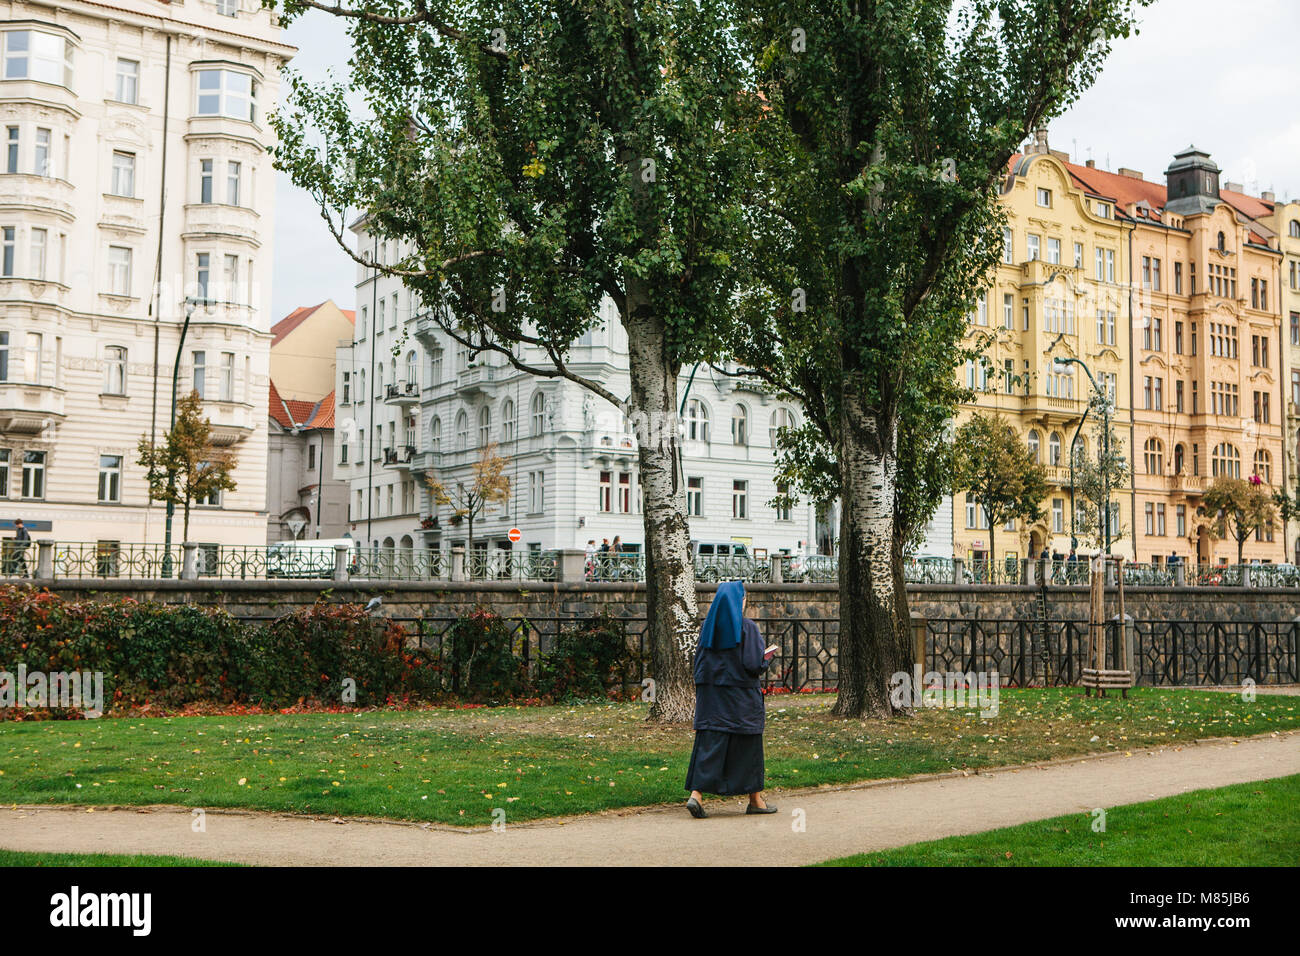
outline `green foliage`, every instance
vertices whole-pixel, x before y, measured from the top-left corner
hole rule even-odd
[[[1218,538],[1230,537],[1237,542],[1237,563],[1242,564],[1245,541],[1259,529],[1272,529],[1277,522],[1278,509],[1273,497],[1262,482],[1221,475],[1213,481],[1201,501],[1206,513],[1211,519],[1210,530]]]
[[[188,526],[191,503],[238,487],[231,474],[238,464],[233,454],[214,445],[211,438],[212,425],[203,415],[202,401],[195,390],[178,401],[175,422],[160,444],[153,446],[143,434],[138,443],[138,464],[146,469],[150,499],[183,507],[183,540],[188,540]]]
[[[1124,452],[1124,440],[1115,430],[1113,417],[1102,418],[1103,400],[1108,417],[1114,415],[1114,405],[1094,394],[1090,400],[1089,409],[1091,417],[1090,440],[1086,448],[1083,439],[1073,450],[1073,457],[1076,518],[1076,535],[1091,547],[1103,548],[1107,540],[1103,518],[1108,490],[1110,495],[1110,509],[1113,515],[1120,510],[1114,496],[1130,482],[1130,464]],[[1109,537],[1110,543],[1123,539],[1125,532],[1122,523],[1115,523]]]
[[[1048,492],[1045,469],[1035,462],[1014,428],[996,415],[976,413],[956,431],[954,444],[954,488],[982,507],[989,526],[990,554],[995,554],[994,537],[997,529],[1013,519],[1032,522],[1041,517],[1041,504]]]
[[[577,629],[561,630],[551,651],[540,663],[537,684],[540,695],[556,701],[596,700],[622,696],[630,678],[634,661],[629,648],[625,624],[606,612],[593,619],[583,622]]]
[[[450,642],[452,691],[463,698],[477,702],[500,702],[522,695],[528,686],[528,673],[522,657],[516,654],[514,635],[505,619],[494,613],[480,607],[453,624],[445,638]]]

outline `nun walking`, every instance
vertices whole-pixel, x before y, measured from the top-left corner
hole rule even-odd
[[[760,680],[773,654],[766,654],[756,623],[743,617],[746,599],[742,581],[720,583],[701,631],[694,670],[696,688],[695,737],[685,788],[691,793],[686,806],[695,819],[707,817],[703,804],[703,793],[725,796],[748,794],[747,814],[769,814],[777,811],[763,801],[764,765],[762,736],[765,723],[765,709]]]

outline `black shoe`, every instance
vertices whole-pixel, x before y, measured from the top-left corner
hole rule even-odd
[[[699,819],[706,818],[708,815],[698,800],[692,797],[688,799],[686,806],[688,810],[694,818]]]
[[[774,806],[759,807],[751,803],[747,807],[745,811],[747,815],[754,814],[770,814],[778,812],[778,808]]]

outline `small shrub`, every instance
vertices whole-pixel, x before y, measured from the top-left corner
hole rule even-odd
[[[448,631],[451,659],[451,690],[460,697],[477,702],[499,702],[522,695],[527,688],[527,670],[522,658],[516,655],[511,632],[506,620],[480,606],[468,615],[457,620]]]
[[[628,646],[625,624],[602,610],[600,616],[584,622],[575,629],[561,631],[550,653],[545,656],[539,665],[538,690],[543,695],[557,701],[587,700],[621,696],[631,674],[634,661]]]

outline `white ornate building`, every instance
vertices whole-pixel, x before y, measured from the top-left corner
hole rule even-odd
[[[238,455],[237,489],[194,508],[189,537],[198,542],[257,545],[266,541],[266,418],[274,196],[267,112],[275,103],[280,68],[296,51],[277,40],[280,30],[269,13],[252,0],[120,0],[113,2],[6,2],[0,30],[0,131],[5,147],[0,172],[0,519],[24,518],[36,537],[93,542],[161,542],[165,509],[149,501],[136,447],[141,435],[162,438],[169,425],[173,370],[188,302],[193,315],[180,355],[179,392],[199,388],[218,440]],[[179,510],[173,538],[181,537]]]
[[[424,476],[434,472],[447,487],[466,482],[485,442],[495,442],[507,463],[512,486],[508,506],[489,505],[474,524],[475,547],[509,549],[508,529],[519,527],[522,537],[513,549],[583,548],[590,539],[620,538],[635,551],[644,544],[635,440],[617,409],[575,383],[519,373],[500,356],[482,352],[475,360],[448,339],[397,279],[358,269],[355,340],[340,342],[337,355],[335,457],[339,476],[351,480],[349,511],[353,537],[379,548],[447,548],[467,544],[467,525],[450,521],[451,508],[432,505]],[[752,551],[830,552],[837,526],[833,512],[818,523],[815,508],[805,503],[780,511],[769,504],[777,492],[772,464],[775,429],[798,420],[799,408],[703,366],[683,370],[678,394],[686,397],[684,467],[692,538],[707,542],[742,542]],[[628,392],[626,339],[615,317],[587,334],[570,351],[570,366],[622,395]],[[397,261],[396,243],[375,243],[360,224],[354,227],[360,249],[375,253],[381,263]],[[545,360],[525,350],[523,360],[540,366]]]

